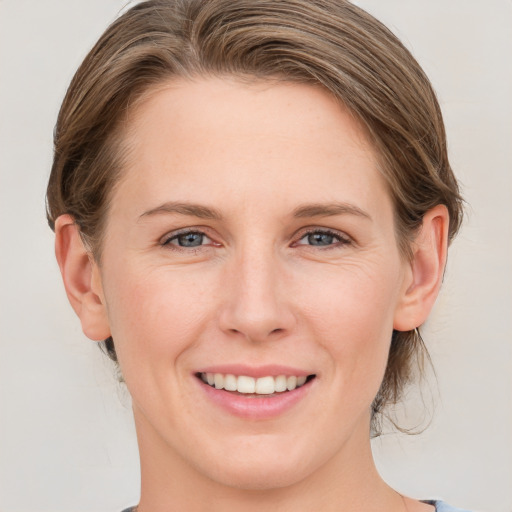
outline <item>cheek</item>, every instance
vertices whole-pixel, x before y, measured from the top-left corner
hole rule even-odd
[[[370,393],[378,390],[386,367],[393,326],[394,312],[398,297],[398,285],[401,276],[395,265],[388,265],[388,272],[376,271],[383,267],[369,265],[365,267],[337,269],[321,279],[310,280],[307,287],[308,293],[303,293],[301,300],[305,317],[310,329],[331,359],[332,367],[338,378],[347,386],[357,380],[359,389],[367,388]]]
[[[301,290],[297,290],[304,308],[320,325],[325,321],[325,328],[332,331],[337,326],[340,330],[340,334],[347,332],[354,334],[370,333],[373,328],[378,331],[385,327],[392,328],[392,321],[398,297],[400,276],[396,265],[375,264],[370,263],[365,265],[347,265],[343,267],[330,269],[322,274],[318,275],[312,275],[304,280]],[[368,341],[376,338],[370,336]]]
[[[212,284],[186,272],[177,272],[164,268],[146,269],[140,273],[135,270],[119,268],[111,274],[105,290],[108,307],[109,322],[123,372],[128,372],[134,364],[139,373],[143,365],[158,367],[159,362],[168,368],[173,366],[177,357],[197,340],[211,309],[211,293],[207,293]]]

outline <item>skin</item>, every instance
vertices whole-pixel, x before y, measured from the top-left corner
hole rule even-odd
[[[318,510],[371,511],[429,511],[432,507],[400,496],[380,479],[372,458],[369,438],[370,406],[383,379],[392,329],[412,329],[425,321],[438,292],[445,262],[448,215],[442,205],[428,212],[413,247],[413,260],[404,260],[397,246],[391,198],[377,169],[375,155],[357,121],[322,89],[304,85],[253,83],[208,78],[188,82],[174,81],[159,89],[131,113],[125,135],[130,161],[112,195],[100,265],[83,245],[70,216],[58,218],[56,250],[67,293],[88,337],[99,341],[112,334],[124,377],[131,393],[141,457],[142,485],[139,512],[178,510]],[[240,418],[221,409],[206,397],[194,373],[209,364],[285,364],[316,375],[303,399],[280,416],[265,420]],[[181,247],[183,229],[193,231],[198,247]],[[324,233],[316,246],[310,232]],[[204,207],[214,211],[216,218],[204,216]],[[186,208],[182,205],[200,205],[203,210]],[[321,209],[303,209],[313,204]]]

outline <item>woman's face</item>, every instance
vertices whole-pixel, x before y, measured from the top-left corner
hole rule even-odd
[[[257,489],[284,486],[360,458],[368,443],[371,404],[384,375],[392,331],[397,321],[410,267],[400,256],[395,235],[392,203],[365,136],[354,118],[322,89],[300,84],[242,83],[234,80],[200,79],[190,82],[174,81],[141,104],[130,118],[126,131],[129,164],[112,196],[100,268],[94,267],[95,285],[106,306],[109,329],[115,342],[122,372],[131,393],[142,459],[172,460],[180,470],[227,485]]]

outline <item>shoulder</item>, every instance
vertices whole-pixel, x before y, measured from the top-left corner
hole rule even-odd
[[[438,500],[425,500],[424,503],[430,504],[435,506],[435,511],[438,512],[471,512],[467,510],[454,507],[442,501]]]

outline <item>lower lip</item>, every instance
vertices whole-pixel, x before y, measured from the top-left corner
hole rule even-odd
[[[262,420],[274,418],[283,414],[307,396],[311,388],[313,383],[317,379],[312,379],[302,386],[290,391],[270,395],[244,396],[245,395],[214,388],[196,377],[196,379],[208,399],[231,414],[245,419]]]

